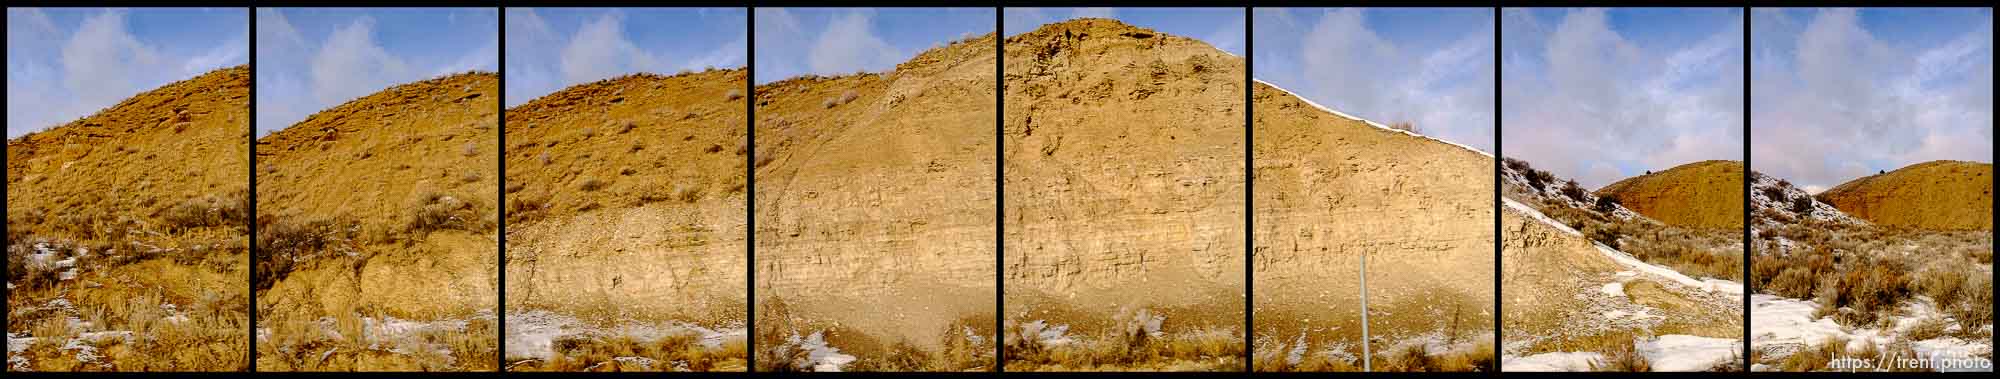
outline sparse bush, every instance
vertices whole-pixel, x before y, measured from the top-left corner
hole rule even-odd
[[[1638,352],[1635,341],[1628,340],[1623,343],[1610,345],[1611,350],[1603,352],[1606,367],[1599,367],[1600,371],[1633,372],[1651,372],[1650,363],[1647,358]]]
[[[1598,197],[1593,207],[1594,210],[1601,213],[1609,214],[1615,211],[1621,204],[1617,198],[1610,196],[1603,196]]]
[[[1802,216],[1807,216],[1812,214],[1814,209],[1814,201],[1812,196],[1800,196],[1793,199],[1790,208],[1791,211]]]
[[[255,278],[254,289],[260,291],[270,288],[276,281],[283,278],[295,269],[295,265],[309,257],[314,256],[331,242],[330,223],[322,221],[299,223],[279,219],[272,215],[259,216],[260,224],[256,240],[257,248],[255,252]]]
[[[176,230],[184,230],[194,228],[239,225],[246,225],[249,207],[247,191],[239,191],[226,198],[212,195],[185,200],[168,208],[161,216],[166,225]]]
[[[1431,356],[1422,344],[1413,344],[1391,354],[1383,365],[1383,370],[1391,372],[1437,372],[1442,371],[1438,364],[1438,360]]]
[[[1615,249],[1620,248],[1620,239],[1624,236],[1618,227],[1606,224],[1588,226],[1584,232],[1587,238]]]
[[[596,191],[605,187],[609,184],[606,182],[593,177],[588,177],[583,179],[579,183],[579,189],[587,192]]]
[[[1782,204],[1791,201],[1787,197],[1785,191],[1778,187],[1765,187],[1760,190],[1767,198],[1774,202]]]
[[[698,186],[684,182],[675,185],[673,193],[674,197],[679,200],[686,203],[692,203],[699,199],[702,195],[702,189]]]
[[[405,224],[405,230],[415,235],[422,235],[441,230],[474,230],[483,229],[474,204],[456,197],[433,192],[419,196],[413,205],[414,210]]]
[[[1587,192],[1573,180],[1568,180],[1560,190],[1560,192],[1563,196],[1580,203],[1589,203],[1587,200]]]

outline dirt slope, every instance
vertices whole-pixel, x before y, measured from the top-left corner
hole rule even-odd
[[[9,371],[229,371],[247,368],[247,224],[250,70],[242,66],[217,70],[136,95],[88,117],[7,141]]]
[[[790,355],[808,348],[795,339],[821,333],[825,344],[857,359],[842,370],[987,370],[993,361],[994,249],[994,36],[987,34],[926,51],[888,72],[832,77],[803,76],[756,87],[757,294],[759,370],[809,369],[818,364]]]
[[[1963,161],[1932,161],[1913,165],[1882,174],[1857,178],[1820,193],[1816,197],[1848,214],[1879,225],[1912,227],[1926,229],[1967,230],[1992,228],[1992,164]]]
[[[272,330],[259,347],[259,368],[273,370],[491,370],[495,363],[492,312],[496,308],[497,142],[499,76],[491,73],[465,73],[396,86],[318,113],[258,140],[259,305],[260,329]],[[403,336],[410,328],[390,328],[368,335],[368,339],[411,338],[393,343],[423,344],[445,350],[411,348],[382,351],[320,342],[327,339],[370,346],[392,342],[320,334],[318,324],[396,325],[401,322],[423,323],[423,335]]]
[[[1601,188],[1594,193],[1598,196],[1615,198],[1624,206],[1649,218],[1673,225],[1700,228],[1716,228],[1741,229],[1743,225],[1743,164],[1737,161],[1711,160],[1685,164],[1661,171],[1624,179]]]
[[[663,331],[708,334],[741,329],[746,321],[745,205],[746,166],[745,70],[735,68],[669,76],[638,74],[573,86],[507,110],[508,262],[509,360],[548,359],[577,352],[581,348],[551,350],[550,339],[588,340],[607,337],[635,337],[612,331],[629,324],[652,325]],[[743,370],[741,334],[734,336],[733,362],[709,369]],[[559,326],[536,321],[581,319],[584,326],[552,335],[541,334]],[[548,362],[529,362],[509,369],[560,369]],[[693,324],[694,328],[675,328],[674,323]],[[646,356],[664,362],[677,357]],[[586,366],[605,362],[578,362]]]
[[[1641,368],[1616,364],[1628,357],[1662,363],[1652,370],[1741,370],[1740,350],[1742,315],[1740,282],[1714,278],[1741,272],[1741,231],[1693,234],[1648,218],[1621,206],[1596,207],[1597,197],[1522,161],[1507,159],[1503,169],[1502,259],[1500,276],[1502,295],[1502,371],[1587,370],[1629,370]],[[1712,276],[1676,271],[1676,267],[1701,268],[1721,265]],[[1667,340],[1700,342],[1667,350]],[[1692,257],[1706,255],[1706,265],[1686,264]]]
[[[1238,370],[1244,362],[1228,358],[1241,354],[1244,292],[1243,212],[1244,68],[1241,60],[1198,40],[1165,34],[1106,19],[1080,19],[1047,25],[1007,40],[1005,69],[1006,239],[1005,265],[1007,318],[1022,324],[1043,319],[1087,340],[1112,341],[1120,320],[1128,332],[1140,324],[1161,334],[1211,339],[1200,344],[1214,348],[1110,365],[1118,369]],[[1058,362],[1042,362],[1049,369],[1087,369]],[[1143,319],[1164,316],[1158,323]]]
[[[1277,369],[1266,366],[1307,364],[1304,357],[1288,363],[1283,355],[1300,348],[1305,356],[1358,357],[1361,352],[1358,263],[1361,255],[1368,254],[1371,334],[1378,342],[1372,351],[1384,354],[1390,345],[1415,344],[1431,351],[1471,350],[1480,342],[1492,347],[1494,266],[1493,157],[1449,143],[1376,126],[1322,110],[1279,88],[1257,83],[1255,128],[1256,199],[1255,225],[1256,321],[1259,370]],[[1343,362],[1358,369],[1360,361]]]

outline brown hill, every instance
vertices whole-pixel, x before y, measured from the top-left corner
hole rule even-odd
[[[1849,214],[1879,225],[1900,226],[1929,229],[1966,230],[1992,228],[1992,163],[1941,160],[1916,164],[1886,173],[1854,179],[1818,194],[1817,198]]]
[[[994,322],[994,203],[995,36],[988,35],[958,41],[920,54],[889,72],[833,77],[806,76],[760,85],[756,88],[757,302],[759,370],[811,369],[795,339],[822,331],[827,345],[858,358],[844,370],[989,370],[993,360]]]
[[[1744,217],[1743,196],[1744,184],[1742,163],[1737,161],[1711,160],[1685,164],[1661,171],[1624,179],[1595,191],[1596,196],[1614,198],[1627,208],[1653,219],[1672,225],[1700,228],[1717,228],[1742,229]]]
[[[509,362],[537,359],[508,369],[576,369],[607,362],[587,361],[569,367],[546,360],[601,347],[575,343],[560,346],[531,343],[549,325],[541,313],[588,321],[588,325],[555,337],[584,341],[631,324],[660,326],[661,330],[674,331],[669,324],[682,323],[709,329],[741,328],[746,321],[745,168],[747,162],[746,69],[731,69],[667,76],[648,74],[631,75],[570,87],[507,110],[508,272]],[[690,369],[743,370],[743,341],[738,336],[732,353],[705,352],[715,362],[690,362]],[[686,358],[663,353],[643,356],[663,362]]]
[[[249,125],[250,69],[240,66],[217,70],[136,95],[88,117],[7,141],[8,291],[9,371],[233,371],[247,368],[248,331],[247,324]]]
[[[396,86],[315,114],[294,125],[260,138],[257,145],[259,327],[273,330],[259,350],[258,368],[265,370],[492,370],[496,361],[492,311],[496,308],[497,140],[499,76],[491,73],[466,73]],[[424,323],[427,327],[401,326],[372,333],[325,333],[324,319],[340,325],[399,325],[397,321]],[[391,351],[363,348],[381,344],[408,344],[415,347]]]
[[[1034,31],[1007,38],[1005,62],[1005,231],[1006,319],[1020,326],[1038,321],[1068,326],[1067,333],[1081,341],[1041,355],[1036,344],[1016,346],[1020,354],[1009,354],[1009,370],[1131,369],[1240,371],[1241,367],[1244,291],[1244,88],[1243,61],[1200,41],[1102,19],[1080,19],[1042,26]],[[1124,364],[1063,359],[1061,349],[1126,350],[1135,339],[1166,352]],[[1147,341],[1149,331],[1174,339]]]
[[[1377,126],[1320,109],[1281,89],[1258,82],[1255,88],[1256,230],[1256,328],[1259,338],[1257,368],[1263,370],[1309,365],[1309,361],[1287,362],[1286,353],[1301,348],[1307,357],[1360,355],[1359,258],[1367,253],[1371,334],[1381,343],[1394,344],[1439,335],[1435,351],[1486,348],[1485,358],[1492,359],[1494,257],[1493,156],[1437,140]],[[1446,367],[1450,370],[1471,370],[1477,367]]]

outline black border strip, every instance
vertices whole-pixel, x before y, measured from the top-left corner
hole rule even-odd
[[[1493,144],[1494,148],[1493,167],[1493,237],[1494,269],[1492,283],[1494,289],[1493,308],[1494,357],[1492,371],[1496,374],[1503,372],[1505,349],[1503,326],[1503,305],[1504,293],[1502,284],[1504,257],[1502,220],[1504,207],[1503,198],[1504,189],[1502,164],[1505,156],[1502,140],[1504,125],[1501,121],[1503,94],[1501,83],[1505,74],[1502,70],[1503,58],[1503,8],[1499,6],[1493,7],[1494,51],[1494,123]]]
[[[257,148],[259,135],[256,124],[257,56],[254,52],[257,41],[256,7],[246,7],[248,42],[246,49],[251,50],[247,60],[250,71],[249,108],[247,124],[249,131],[246,137],[248,145],[249,191],[248,197],[249,209],[246,277],[248,281],[247,292],[247,310],[249,321],[247,326],[249,334],[248,347],[245,352],[248,356],[243,371],[256,373],[257,352],[258,300],[257,302],[256,275],[258,224],[257,178]]]
[[[995,121],[994,125],[995,133],[995,246],[994,256],[995,264],[995,325],[996,329],[992,339],[995,351],[992,372],[1005,372],[1005,333],[1005,251],[1005,133],[1004,129],[1005,111],[1005,47],[1006,35],[1004,26],[1005,8],[996,6],[995,10]]]
[[[1752,188],[1751,163],[1750,149],[1751,145],[1750,120],[1751,108],[1751,25],[1751,8],[1746,6],[1742,8],[1743,33],[1742,61],[1743,79],[1743,145],[1743,184],[1742,200],[1743,216],[1743,246],[1741,259],[1742,313],[1741,325],[1742,361],[1741,371],[1748,372],[1755,363],[1751,358],[1753,352],[1751,323],[1752,313],[1752,270],[1753,240],[1751,232],[1753,218],[1750,202]]]
[[[756,264],[755,255],[756,215],[755,211],[757,186],[755,176],[757,151],[755,133],[756,116],[755,107],[757,95],[755,88],[756,7],[746,6],[745,23],[746,40],[745,53],[746,70],[744,104],[746,108],[745,122],[747,151],[744,160],[746,176],[745,222],[745,238],[746,310],[745,329],[746,363],[745,372],[755,372],[757,351],[756,312]]]
[[[506,332],[507,240],[507,219],[506,215],[507,193],[506,171],[507,145],[505,72],[506,62],[506,8],[497,6],[493,8],[496,12],[497,36],[501,41],[497,54],[496,66],[501,82],[497,90],[496,106],[498,111],[495,117],[499,119],[497,125],[496,167],[498,180],[496,191],[498,195],[495,211],[498,215],[496,240],[497,250],[496,311],[496,372],[507,372]]]
[[[1254,373],[1254,307],[1256,298],[1254,294],[1254,217],[1256,210],[1254,203],[1254,92],[1255,88],[1254,71],[1254,7],[1245,6],[1244,11],[1244,104],[1244,167],[1244,227],[1243,231],[1244,245],[1244,296],[1243,369],[1245,373]]]

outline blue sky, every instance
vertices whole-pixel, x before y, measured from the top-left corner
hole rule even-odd
[[[11,8],[7,9],[7,135],[9,139],[78,119],[142,92],[217,69],[248,63],[248,11],[243,8],[159,8],[155,9]]]
[[[1742,160],[1744,147],[1743,82],[1744,25],[1741,8],[1711,8],[1519,9],[1502,9],[1501,89],[1504,156],[1528,160],[1532,165],[1575,180],[1586,188],[1598,188],[1624,178],[1703,160]]]
[[[1491,152],[1494,139],[1494,22],[1491,8],[1357,8],[1335,9],[1313,8],[1257,8],[1255,15],[1253,76],[1340,112],[1386,124],[1409,121],[1418,127],[1417,132]]]
[[[1005,29],[1008,37],[1030,32],[1043,25],[1078,18],[1111,18],[1133,25],[1175,35],[1202,40],[1217,48],[1239,56],[1243,55],[1246,42],[1244,37],[1245,19],[1242,8],[1005,8]]]
[[[959,39],[991,33],[995,31],[993,8],[757,8],[755,31],[756,51],[755,79],[760,85],[806,74],[843,75],[859,72],[883,72],[923,51]]]
[[[1943,159],[1991,162],[1993,134],[1992,99],[1992,14],[1990,8],[1958,9],[1893,9],[1754,9],[1752,16],[1752,164],[1757,171],[1784,178],[1815,193],[1852,179],[1921,162]]]
[[[507,106],[514,106],[572,85],[638,72],[673,74],[683,70],[700,71],[706,68],[739,68],[744,66],[747,52],[746,10],[739,8],[507,8],[506,67]]]
[[[259,8],[257,12],[256,81],[257,129],[260,136],[295,124],[311,114],[397,85],[467,71],[497,72],[499,45],[497,9],[489,8],[396,8],[362,9],[309,8]]]

